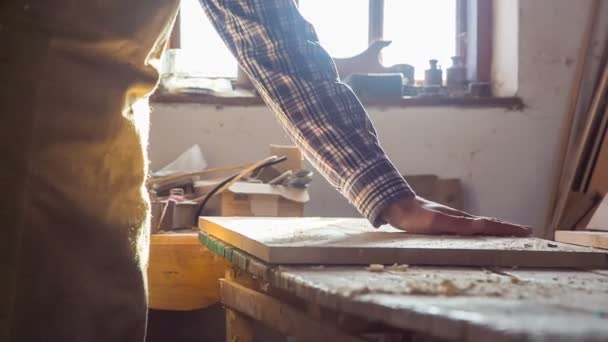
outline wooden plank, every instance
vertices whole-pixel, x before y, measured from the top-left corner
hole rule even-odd
[[[409,234],[391,227],[373,228],[365,219],[323,218],[202,218],[199,223],[202,230],[219,239],[268,263],[275,264],[388,264],[399,263],[425,265],[553,267],[571,267],[606,268],[606,254],[595,250],[533,238],[464,237],[460,236],[432,236]]]
[[[219,278],[223,277],[225,270],[228,265],[226,261],[211,252],[206,248],[200,245],[196,232],[175,234],[152,234],[151,237],[148,273],[149,299],[149,306],[154,309],[171,310],[191,310],[205,308],[219,301]]]
[[[226,328],[226,342],[254,342],[253,320],[249,317],[229,308],[225,308]]]
[[[608,232],[579,231],[556,231],[556,241],[578,245],[599,248],[608,249]]]
[[[562,218],[558,227],[562,230],[573,230],[585,216],[592,210],[599,200],[598,196],[594,193],[592,194],[588,194],[580,192],[572,192],[568,194],[567,203]]]
[[[594,168],[589,187],[590,190],[597,192],[603,195],[608,194],[608,134],[605,134],[604,136],[602,145],[598,154],[597,161]]]
[[[579,110],[579,101],[581,98],[581,90],[588,62],[588,56],[599,11],[600,0],[593,0],[590,6],[588,14],[589,19],[586,24],[581,46],[578,51],[574,82],[568,98],[568,105],[561,130],[560,137],[561,141],[557,160],[554,168],[556,171],[550,196],[550,204],[546,220],[548,231],[544,232],[543,237],[551,237],[561,219],[562,211],[565,204],[567,194],[570,190],[570,186],[563,185],[569,172],[575,173],[575,170],[570,171],[574,166],[568,163],[569,159],[570,145],[573,144],[571,132],[576,117],[583,110]]]
[[[594,230],[608,231],[608,195],[605,195],[604,197],[592,214],[588,223],[585,229]]]
[[[608,64],[604,65],[602,75],[599,84],[595,90],[592,102],[587,114],[586,120],[584,125],[583,130],[580,134],[580,138],[573,147],[573,152],[572,159],[567,160],[568,164],[565,168],[563,175],[563,181],[560,196],[557,200],[555,215],[552,224],[552,228],[557,228],[563,214],[567,199],[567,194],[572,190],[575,180],[576,173],[581,165],[585,148],[589,142],[591,133],[598,119],[604,111],[600,112],[600,108],[605,98],[608,91]]]
[[[220,281],[222,303],[229,307],[269,326],[284,334],[301,338],[306,341],[331,341],[362,342],[362,339],[352,336],[347,335],[334,327],[312,319],[302,312],[294,308],[289,305],[269,296],[245,287],[235,282],[224,279]]]
[[[604,194],[608,191],[608,161],[605,160],[608,158],[608,140],[606,132],[608,131],[608,105],[605,105],[603,117],[601,117],[601,121],[598,125],[594,135],[591,139],[592,141],[586,160],[586,164],[581,177],[580,188],[586,191],[591,187],[591,191],[595,191]],[[596,178],[593,184],[591,183],[592,177]],[[608,47],[606,53],[608,55]]]

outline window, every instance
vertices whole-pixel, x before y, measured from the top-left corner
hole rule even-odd
[[[199,0],[181,0],[180,20],[179,20],[180,30],[180,41],[179,45],[182,50],[177,65],[180,70],[189,74],[198,75],[209,77],[217,77],[236,78],[238,69],[236,59],[230,52],[209,20],[201,7]]]
[[[301,13],[315,28],[321,44],[329,53],[332,57],[339,58],[344,58],[353,56],[365,50],[368,46],[368,27],[369,23],[368,6],[368,0],[299,0],[299,8]]]
[[[492,10],[490,1],[484,0],[298,0],[299,7],[303,16],[314,25],[322,45],[335,58],[347,58],[362,52],[375,40],[381,39],[393,41],[391,45],[383,49],[380,57],[383,65],[409,64],[415,67],[415,79],[422,80],[430,59],[437,59],[444,69],[451,65],[451,56],[462,55],[469,70],[469,80],[488,82],[490,73]],[[185,74],[214,78],[237,79],[238,67],[236,60],[230,53],[202,10],[198,0],[182,0],[177,33],[172,39],[179,47],[179,58],[175,58],[173,68]]]
[[[429,59],[437,59],[442,67],[446,68],[451,65],[451,57],[456,55],[456,0],[386,0],[384,4],[384,39],[391,40],[392,44],[383,50],[383,63],[387,66],[404,63],[414,66],[416,80],[424,79],[424,70],[429,68]]]

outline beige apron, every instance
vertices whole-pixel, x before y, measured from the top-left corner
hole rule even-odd
[[[178,0],[2,0],[0,5],[0,219],[1,228],[0,242],[0,341],[142,341],[145,333],[146,310],[146,282],[148,205],[143,185],[147,167],[146,154],[148,123],[147,103],[140,100],[154,89],[159,77],[154,67],[163,48],[178,7]]]

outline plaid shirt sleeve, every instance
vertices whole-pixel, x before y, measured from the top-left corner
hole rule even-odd
[[[381,148],[374,128],[365,110],[351,89],[340,81],[333,60],[319,44],[314,28],[300,14],[293,0],[201,0],[204,9],[217,30],[274,114],[308,159],[329,182],[338,190],[376,227],[386,223],[380,217],[382,210],[390,203],[400,198],[416,196]]]

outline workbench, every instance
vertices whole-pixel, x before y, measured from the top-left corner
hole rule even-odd
[[[226,277],[220,281],[220,299],[226,308],[227,330],[227,341],[252,342],[252,321],[258,321],[300,341],[531,341],[608,341],[608,270],[498,268],[395,265],[376,270],[365,266],[319,266],[309,265],[283,266],[271,265],[204,232],[199,232],[200,242],[231,265]]]

